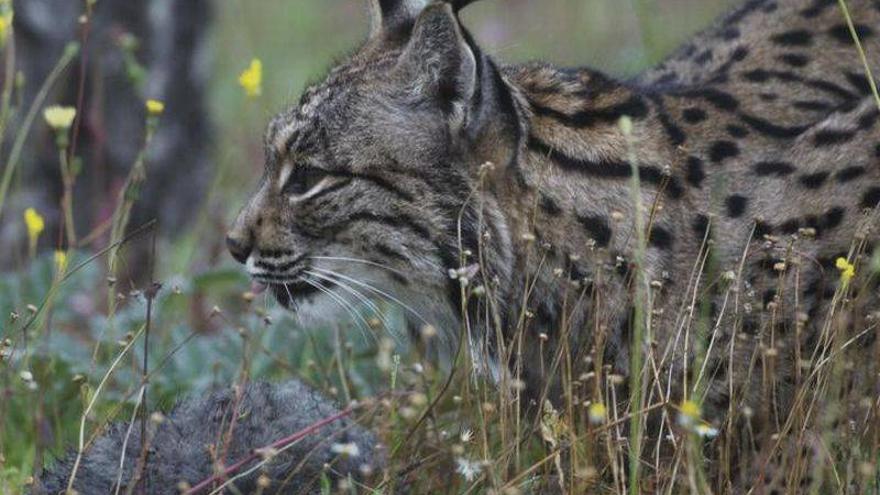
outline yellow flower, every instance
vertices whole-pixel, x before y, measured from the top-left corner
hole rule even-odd
[[[262,90],[262,60],[254,58],[250,63],[249,67],[243,71],[239,77],[239,82],[248,97],[255,97],[260,95]]]
[[[165,107],[164,103],[160,101],[152,99],[148,99],[145,104],[148,114],[152,116],[157,116],[161,115],[164,111]]]
[[[66,252],[62,250],[55,250],[54,257],[55,265],[57,273],[61,274],[65,273],[68,265],[68,257]]]
[[[0,0],[0,46],[2,46],[6,41],[13,27],[13,19],[14,15],[12,1],[10,0]]]
[[[0,15],[0,43],[5,43],[7,37],[12,27],[13,23],[13,13],[10,7],[10,10],[4,14]]]
[[[27,208],[24,213],[24,219],[28,234],[29,242],[32,248],[35,248],[39,236],[46,226],[43,217],[33,208]]]
[[[680,405],[680,412],[678,421],[680,425],[688,427],[699,421],[701,413],[700,407],[695,401],[687,400]]]
[[[76,113],[76,109],[72,107],[62,106],[56,106],[47,107],[44,111],[44,119],[51,128],[57,131],[61,131],[69,129],[75,119]]]
[[[588,409],[588,416],[591,423],[596,424],[600,424],[605,422],[607,415],[607,408],[603,403],[597,402],[591,404]]]
[[[841,277],[842,281],[847,282],[851,280],[855,275],[855,268],[854,264],[850,263],[846,258],[841,257],[836,260],[836,265],[837,269],[841,272]]]

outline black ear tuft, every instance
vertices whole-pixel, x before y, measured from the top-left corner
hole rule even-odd
[[[383,31],[393,31],[405,26],[411,25],[431,0],[369,0],[372,13],[372,35],[376,35]],[[477,0],[442,0],[451,5],[455,13]]]
[[[459,11],[468,5],[475,2],[477,0],[446,0],[451,3],[455,12]]]

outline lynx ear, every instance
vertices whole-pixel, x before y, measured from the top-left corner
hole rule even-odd
[[[415,20],[423,9],[429,4],[431,0],[369,0],[372,20],[371,25],[371,37],[377,35],[383,31],[388,30],[396,30]]]
[[[430,0],[369,0],[372,20],[371,25],[371,37],[377,35],[384,30],[394,30],[413,22],[427,5],[432,1]],[[457,12],[476,0],[445,0],[452,6],[453,10]]]
[[[433,3],[424,9],[418,18],[409,41],[398,63],[398,69],[419,95],[433,99],[449,112],[457,110],[461,113],[466,107],[475,92],[477,64],[474,52],[469,45],[451,5],[447,3]]]

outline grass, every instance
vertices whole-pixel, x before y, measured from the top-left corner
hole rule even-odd
[[[695,383],[684,383],[691,400],[672,404],[652,374],[667,357],[651,352],[652,313],[651,280],[640,280],[632,354],[646,359],[634,361],[629,385],[602,361],[605,333],[599,329],[591,354],[595,371],[574,377],[567,340],[574,330],[563,322],[561,351],[542,367],[562,375],[563,403],[533,419],[521,415],[519,368],[496,384],[480,378],[472,368],[474,348],[459,346],[452,370],[439,367],[418,351],[436,337],[428,328],[413,338],[401,334],[402,309],[387,302],[357,308],[359,316],[328,327],[301,328],[269,299],[248,293],[246,276],[221,253],[222,227],[262,169],[259,135],[268,116],[293,100],[306,81],[319,76],[333,57],[349,48],[366,30],[363,12],[354,2],[310,0],[293,9],[287,0],[234,1],[220,8],[214,39],[217,81],[209,94],[221,137],[216,150],[218,169],[206,200],[191,228],[174,240],[159,239],[152,261],[163,287],[155,294],[116,281],[126,262],[125,246],[155,243],[151,226],[128,226],[127,215],[135,196],[121,195],[108,244],[101,252],[71,251],[63,264],[50,252],[30,253],[27,264],[0,279],[0,314],[5,318],[0,336],[0,493],[24,493],[35,470],[70,447],[82,451],[110,424],[169,407],[180,394],[214,385],[299,377],[343,404],[361,401],[352,414],[376,431],[391,454],[387,470],[353,492],[393,493],[405,483],[415,493],[691,493],[723,493],[734,481],[730,470],[704,465],[714,458],[733,467],[742,453],[785,457],[790,478],[810,471],[813,481],[791,493],[880,493],[880,433],[875,396],[862,396],[867,387],[849,387],[847,382],[858,377],[857,338],[845,335],[847,325],[864,303],[847,284],[838,289],[828,314],[813,317],[822,319],[822,347],[796,365],[794,412],[785,423],[770,425],[771,436],[736,427],[755,412],[739,406],[742,392],[734,390],[725,419],[705,417],[699,406],[712,380],[705,359],[722,322],[711,318],[706,295],[711,288],[724,296],[723,313],[741,328],[746,310],[740,298],[742,269],[721,273],[712,263],[708,238],[688,283],[689,302],[675,320],[684,333],[696,333]],[[654,61],[717,13],[728,2],[679,0],[658,16],[649,16],[651,1],[631,3],[634,14],[620,12],[620,2],[560,0],[558,10],[520,1],[512,8],[477,3],[466,18],[491,50],[509,61],[540,57],[568,64],[592,64],[625,76]],[[21,147],[49,91],[30,110],[13,108],[12,80],[7,78],[3,90],[0,129],[14,134],[12,156],[6,163],[0,195],[0,212],[13,179]],[[762,404],[772,403],[776,361],[772,323],[780,317],[772,304],[759,312],[766,322],[759,353],[752,356]],[[268,75],[262,99],[245,101],[234,79],[254,55],[262,58]],[[864,241],[855,236],[849,258],[868,284],[880,277],[880,254],[871,255]],[[495,342],[499,354],[516,363],[532,315],[523,313],[512,343]],[[565,303],[575,305],[587,297],[601,303],[602,296],[573,285]],[[779,241],[789,263],[798,267],[797,239]],[[149,178],[149,164],[141,157],[127,183]],[[12,112],[28,112],[27,123],[14,132],[7,126]],[[491,296],[464,284],[461,303]],[[661,435],[645,435],[647,418],[658,418]],[[808,452],[788,449],[792,443],[809,446]],[[58,63],[59,71],[70,62],[66,55]],[[7,44],[7,60],[15,54]]]

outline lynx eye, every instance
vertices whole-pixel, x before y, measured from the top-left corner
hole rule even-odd
[[[294,167],[282,190],[282,194],[297,195],[304,195],[310,191],[328,175],[325,171],[311,166],[298,165]]]

